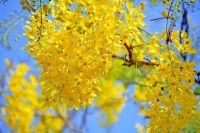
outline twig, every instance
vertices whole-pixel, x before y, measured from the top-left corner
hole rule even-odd
[[[84,111],[82,118],[82,122],[80,128],[80,129],[84,129],[83,128],[86,124],[88,111],[88,107],[86,107],[86,109]]]
[[[158,20],[165,19],[165,17],[161,17],[159,18],[152,19],[149,21],[154,21]]]
[[[144,32],[150,36],[152,36],[152,34],[151,34],[145,30],[140,28],[137,28],[140,30]]]
[[[182,44],[183,42],[183,38],[181,36],[182,31],[185,31],[187,34],[188,37],[189,33],[189,26],[187,16],[188,13],[186,8],[185,8],[183,0],[182,1],[182,7],[184,12],[183,12],[181,26],[180,30],[181,28],[179,35],[180,40],[180,44]],[[186,53],[179,52],[181,53],[180,54],[184,61],[186,61],[187,57]],[[185,43],[189,43],[187,42],[186,42]]]
[[[42,36],[43,24],[43,20],[42,16],[43,18],[42,5],[42,0],[39,1],[40,7],[40,24],[39,31],[40,29],[39,34],[39,36],[37,40],[36,39],[36,43],[39,42]]]
[[[118,59],[125,61],[126,62],[122,65],[128,66],[131,67],[129,66],[136,65],[141,65],[139,66],[147,65],[154,66],[158,66],[158,64],[154,63],[151,62],[147,60],[141,61],[134,61],[132,55],[132,51],[131,53],[130,47],[126,46],[129,50],[128,49],[129,53],[129,59],[126,58],[126,56],[122,56],[115,54],[114,53],[112,57]]]
[[[171,36],[171,33],[173,29],[175,22],[172,17],[173,22],[170,24],[169,31],[168,30],[168,19],[170,18],[167,18],[166,30],[167,34],[166,43],[168,44],[171,39],[170,40]],[[172,0],[172,3],[171,1],[170,7],[168,11],[168,16],[169,16],[171,11],[174,0]]]

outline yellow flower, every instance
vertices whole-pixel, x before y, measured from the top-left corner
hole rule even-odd
[[[44,97],[44,105],[51,106],[53,105],[64,104],[69,108],[79,109],[81,107],[85,108],[87,105],[91,105],[91,101],[99,94],[99,87],[100,79],[105,77],[112,65],[112,55],[119,45],[123,46],[123,42],[127,41],[127,43],[132,42],[132,43],[141,41],[140,40],[141,32],[136,27],[144,27],[143,17],[145,16],[141,12],[141,8],[139,7],[134,9],[132,2],[126,2],[129,12],[128,12],[123,8],[124,2],[120,1],[97,1],[93,0],[89,1],[80,0],[76,2],[78,7],[72,10],[67,10],[71,7],[72,1],[67,2],[59,1],[55,3],[51,2],[43,7],[48,14],[54,18],[50,19],[43,14],[40,14],[40,11],[35,11],[30,18],[31,21],[25,27],[27,33],[23,34],[29,38],[28,49],[30,55],[36,58],[36,60],[42,69],[40,73],[41,75],[40,81],[42,90],[42,94]],[[121,15],[116,15],[116,11],[120,13],[124,12],[126,18],[126,22],[121,22]],[[42,18],[42,30],[40,29],[41,25],[41,16]],[[81,11],[84,6],[85,11]],[[119,36],[115,35],[120,32]],[[135,41],[133,42],[133,36]]]
[[[165,18],[169,18],[168,12],[165,10],[163,11],[162,12],[162,16]]]
[[[102,88],[102,90],[100,94],[97,98],[96,101],[96,106],[100,108],[102,111],[104,115],[105,113],[106,119],[102,121],[101,120],[101,124],[106,126],[111,124],[116,121],[117,121],[117,113],[119,113],[122,109],[126,99],[123,96],[123,94],[125,90],[123,86],[121,85],[118,86],[113,83],[112,81],[108,80],[106,80],[103,85]]]
[[[145,8],[146,2],[141,2],[140,5],[142,10],[146,9]]]
[[[29,69],[29,67],[25,64],[19,64],[17,67],[16,71],[11,73],[11,77],[8,84],[8,88],[11,92],[11,95],[7,95],[5,99],[6,99],[7,103],[8,104],[3,107],[4,112],[5,120],[9,126],[13,128],[15,131],[20,132],[24,132],[28,133],[31,132],[30,129],[31,124],[34,117],[34,111],[36,108],[38,103],[37,102],[37,93],[35,89],[36,89],[37,85],[36,78],[34,75],[30,75],[29,81],[26,80],[25,76]]]
[[[12,67],[13,65],[13,64],[10,60],[6,59],[5,58],[4,63],[5,63],[7,67]]]

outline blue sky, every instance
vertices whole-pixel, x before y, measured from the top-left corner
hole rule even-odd
[[[132,133],[137,132],[135,125],[137,123],[143,124],[145,123],[145,119],[138,113],[139,111],[138,106],[132,102],[128,102],[125,106],[120,115],[119,116],[119,122],[115,123],[110,129],[107,129],[100,127],[97,119],[96,114],[88,116],[88,125],[91,133],[95,132],[96,133],[103,133],[109,131],[112,133],[121,133],[123,132],[128,133]],[[14,34],[13,32],[9,35],[9,39],[12,45],[12,50],[8,50],[4,48],[0,47],[0,71],[3,71],[5,68],[4,63],[3,63],[5,58],[9,59],[17,64],[17,63],[25,61],[31,66],[32,66],[32,72],[36,73],[38,71],[33,67],[34,65],[34,60],[30,57],[28,55],[26,51],[21,51],[21,46],[24,46],[26,43],[26,39],[22,37],[19,41],[14,41],[17,36],[16,34],[24,34],[23,33],[23,29],[24,28],[20,27],[16,29]],[[147,7],[145,11],[144,12],[146,15],[145,21],[146,23],[146,30],[150,32],[151,33],[160,32],[163,28],[165,25],[165,20],[154,21],[154,22],[150,21],[150,19],[152,19],[162,17],[161,13],[162,9],[164,9],[161,4],[157,4],[156,6],[148,6],[149,4],[147,1]],[[17,16],[18,15],[23,12],[19,10],[21,7],[18,1],[10,0],[4,4],[0,4],[0,21],[4,20],[3,19],[8,17],[11,11],[12,11],[16,12],[15,10],[17,10]],[[197,11],[193,13],[189,10],[189,21],[192,29],[194,27],[199,28],[200,24],[200,11]],[[3,119],[0,119],[0,128],[3,132],[4,133],[6,133],[10,131],[4,122],[1,121]],[[134,86],[129,86],[128,91],[129,89],[130,93],[134,91]],[[177,25],[177,29],[179,29],[180,25]],[[136,1],[136,5],[140,4]],[[0,98],[0,103],[3,102]]]

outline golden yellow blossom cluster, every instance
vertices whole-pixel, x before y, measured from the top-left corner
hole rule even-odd
[[[169,132],[173,133],[175,132],[179,132],[183,129],[190,123],[195,112],[196,97],[194,95],[191,89],[195,82],[194,78],[195,76],[194,68],[195,66],[194,62],[185,61],[181,60],[180,53],[184,53],[186,52],[192,54],[197,51],[191,47],[191,40],[184,31],[181,36],[184,38],[183,44],[180,44],[179,36],[179,31],[173,31],[170,38],[170,43],[166,45],[165,41],[167,37],[166,31],[161,34],[153,35],[150,40],[150,44],[146,48],[147,58],[157,65],[147,68],[143,71],[144,77],[142,80],[143,85],[137,85],[134,96],[137,100],[144,103],[141,108],[141,112],[146,116],[150,118],[149,127],[149,131],[153,133],[156,132],[161,132],[165,133]]]
[[[6,96],[5,98],[7,102],[7,106],[6,104],[3,108],[4,117],[7,124],[18,132],[27,133],[31,132],[30,129],[31,124],[34,118],[34,111],[38,103],[37,94],[36,90],[37,84],[36,78],[34,75],[30,75],[28,82],[25,77],[29,69],[29,67],[25,64],[20,64],[19,66],[18,64],[16,71],[12,72],[12,76],[10,80],[9,79],[8,87],[11,92],[11,94]]]
[[[101,122],[102,125],[109,125],[116,121],[117,121],[119,111],[120,113],[126,100],[125,95],[124,97],[125,87],[124,89],[123,85],[114,85],[117,84],[109,80],[106,80],[103,86],[102,87],[102,92],[101,92],[96,100],[96,106],[100,108],[105,115],[105,119],[102,121]]]
[[[144,16],[141,12],[141,7],[133,8],[133,4],[128,1],[112,0],[101,0],[103,1],[90,0],[86,1],[82,0],[59,0],[55,1],[51,0],[48,4],[43,4],[41,10],[34,12],[26,26],[25,25],[26,31],[25,36],[29,38],[28,47],[29,54],[34,57],[42,69],[40,73],[41,75],[40,81],[45,103],[46,106],[65,104],[69,108],[77,108],[84,107],[91,104],[91,100],[96,96],[100,90],[99,85],[99,79],[106,75],[112,63],[112,56],[116,49],[123,47],[124,43],[134,42],[139,43],[141,34],[141,31],[137,28],[142,28],[144,24],[143,20]]]
[[[29,68],[26,64],[22,63],[24,64],[19,64],[16,69],[16,70],[11,73],[11,77],[8,81],[8,88],[10,92],[5,96],[6,102],[7,102],[5,106],[3,106],[2,111],[3,116],[5,121],[14,131],[22,133],[27,133],[38,132],[42,133],[49,132],[59,132],[63,129],[64,123],[64,122],[68,122],[67,120],[67,116],[63,110],[62,108],[53,108],[55,109],[50,108],[46,109],[47,108],[41,108],[41,104],[39,103],[38,98],[39,92],[35,91],[38,85],[38,81],[36,79],[35,75],[31,74],[30,74],[28,78],[27,74],[29,70]],[[10,68],[13,67],[9,64],[14,64],[8,60],[5,60],[5,63],[9,69]],[[37,119],[39,120],[36,122],[32,122]]]
[[[33,9],[36,3],[36,1],[28,0],[20,0],[20,4],[22,5],[22,9],[24,10],[28,10],[28,11],[32,9],[32,7]]]
[[[36,124],[35,124],[33,129],[32,132],[46,133],[47,132],[59,133],[63,130],[64,126],[64,121],[62,117],[57,115],[52,114],[52,111],[51,113],[47,111],[43,111],[39,112],[40,111],[36,112],[36,116],[39,118],[39,122]]]

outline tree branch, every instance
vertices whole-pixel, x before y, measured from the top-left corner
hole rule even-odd
[[[86,124],[88,111],[88,107],[86,107],[86,109],[84,111],[82,118],[82,122],[80,128],[80,129],[84,129],[83,128]]]
[[[127,66],[131,67],[129,66],[136,65],[142,66],[145,65],[153,66],[157,66],[159,65],[155,63],[151,63],[153,62],[147,60],[141,61],[136,61],[133,59],[133,55],[131,49],[133,48],[129,46],[125,43],[124,44],[124,45],[128,53],[128,58],[127,60],[126,56],[120,56],[115,54],[114,53],[112,57],[115,58],[117,58],[125,61],[123,65]]]

